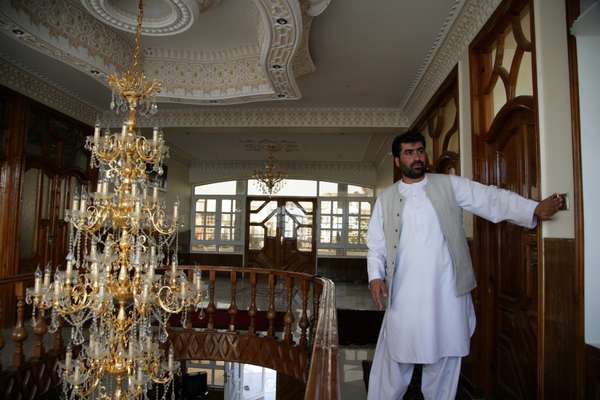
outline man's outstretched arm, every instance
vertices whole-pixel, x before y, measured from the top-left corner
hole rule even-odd
[[[534,228],[539,220],[549,220],[562,206],[563,199],[559,196],[553,195],[539,202],[524,198],[516,193],[493,186],[487,186],[462,177],[450,176],[452,185],[458,205],[467,211],[495,223],[502,221],[506,221],[529,228]]]

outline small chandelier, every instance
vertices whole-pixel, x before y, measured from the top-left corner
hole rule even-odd
[[[275,158],[272,154],[277,150],[277,146],[273,144],[266,144],[265,149],[267,152],[264,169],[256,169],[252,177],[255,181],[256,186],[261,192],[270,197],[280,191],[285,184],[285,180],[287,177],[287,173],[275,169]]]
[[[175,362],[172,347],[165,355],[159,344],[167,341],[166,324],[172,314],[181,313],[184,327],[191,308],[201,313],[206,294],[198,271],[190,279],[177,269],[177,230],[180,225],[177,201],[170,216],[166,214],[163,203],[158,201],[158,187],[149,184],[147,165],[160,175],[163,171],[163,160],[169,155],[160,128],[154,128],[151,140],[137,133],[137,113],[153,113],[157,108],[151,97],[160,91],[160,82],[146,79],[139,63],[143,4],[140,0],[132,67],[123,76],[109,75],[109,84],[113,90],[112,109],[128,113],[120,132],[102,131],[97,124],[94,133],[86,139],[86,149],[91,150],[91,166],[99,168],[98,184],[94,192],[86,193],[85,187],[75,196],[65,218],[70,225],[69,246],[65,270],[56,269],[55,274],[48,265],[43,273],[38,269],[35,274],[34,287],[27,289],[26,301],[33,306],[33,319],[44,318],[45,311],[50,310],[50,333],[60,329],[60,319],[67,321],[71,328],[71,342],[68,346],[64,362],[60,362],[58,372],[63,384],[64,399],[143,399],[155,384],[164,384],[166,393],[179,369]],[[167,271],[161,275],[156,270],[167,267]]]

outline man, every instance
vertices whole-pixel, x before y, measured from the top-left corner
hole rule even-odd
[[[562,206],[562,197],[554,195],[538,203],[508,191],[480,184],[461,177],[426,173],[425,139],[420,133],[411,131],[396,137],[392,145],[395,165],[401,169],[402,180],[387,188],[377,199],[368,229],[368,263],[369,285],[373,300],[380,309],[387,307],[380,333],[370,374],[368,400],[402,400],[412,376],[414,364],[423,364],[422,391],[427,400],[455,399],[460,370],[461,358],[469,354],[470,338],[475,330],[475,315],[470,292],[476,285],[463,225],[462,209],[494,222],[506,220],[525,227],[534,228],[539,220],[549,220]]]

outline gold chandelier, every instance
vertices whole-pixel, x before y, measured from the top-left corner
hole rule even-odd
[[[273,154],[279,148],[274,144],[268,143],[263,146],[267,152],[264,169],[257,169],[252,176],[259,190],[266,195],[271,196],[275,194],[281,190],[285,184],[285,180],[287,177],[287,173],[275,169],[275,158]]]
[[[71,327],[71,342],[59,370],[65,398],[122,399],[139,399],[156,384],[165,384],[165,394],[178,370],[171,347],[166,358],[159,344],[167,341],[166,323],[173,313],[182,313],[182,325],[186,324],[188,309],[202,312],[201,305],[205,297],[199,272],[194,273],[192,280],[178,271],[176,250],[170,252],[174,242],[176,246],[179,219],[177,201],[169,217],[158,197],[158,188],[150,186],[146,170],[148,164],[160,175],[168,150],[160,130],[154,127],[152,140],[137,133],[137,113],[155,113],[157,108],[151,97],[160,91],[160,82],[146,79],[139,63],[143,4],[140,0],[132,68],[121,76],[110,74],[109,84],[113,90],[111,108],[118,112],[128,111],[121,132],[112,133],[96,125],[94,135],[86,138],[86,149],[91,150],[91,166],[99,168],[99,180],[95,191],[88,193],[82,187],[80,196],[75,196],[65,218],[70,224],[69,246],[65,271],[56,269],[53,281],[50,266],[43,273],[38,269],[35,274],[34,287],[27,290],[27,302],[34,305],[33,319],[44,318],[45,310],[50,310],[50,331],[57,331],[63,318]],[[161,276],[156,270],[170,264],[170,270]]]

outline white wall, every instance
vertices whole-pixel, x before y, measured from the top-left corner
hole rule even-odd
[[[335,162],[308,162],[282,161],[277,163],[276,167],[286,172],[291,179],[311,179],[338,182],[373,187],[376,181],[376,167],[369,163]],[[256,169],[264,167],[262,162],[236,161],[210,162],[195,162],[190,167],[189,178],[188,182],[193,185],[198,184],[237,179],[249,179]]]
[[[393,173],[394,169],[393,164],[393,159],[390,147],[390,151],[385,152],[384,156],[379,162],[377,166],[376,175],[376,182],[375,187],[376,191],[376,195],[378,195],[387,187],[393,184]]]
[[[577,39],[578,70],[580,103],[580,120],[584,221],[584,240],[585,250],[584,261],[585,323],[585,342],[600,347],[600,252],[597,247],[600,242],[600,208],[596,205],[600,198],[600,180],[597,175],[600,170],[600,158],[597,153],[600,148],[600,79],[598,75],[600,68],[600,1],[596,1],[590,8],[583,10],[580,17],[573,26],[573,33]]]
[[[166,209],[168,213],[172,210],[173,203],[177,200],[180,202],[179,213],[185,225],[182,229],[182,231],[190,230],[189,223],[191,191],[191,186],[188,179],[188,166],[182,162],[175,159],[168,159],[166,163],[168,167],[166,192],[164,194],[164,198],[166,205]]]
[[[540,150],[541,182],[541,196],[544,198],[554,193],[567,193],[569,198],[573,199],[573,171],[569,77],[567,42],[565,0],[534,0],[534,18],[536,45],[536,55]],[[574,216],[572,207],[567,211],[559,212],[552,221],[545,222],[542,226],[542,236],[546,238],[574,238]]]

